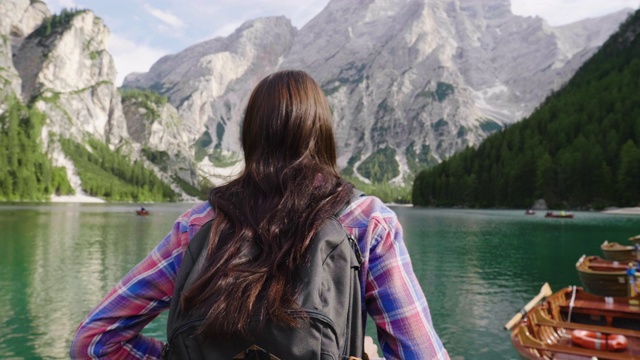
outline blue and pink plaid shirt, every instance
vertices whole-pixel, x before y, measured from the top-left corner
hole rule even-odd
[[[339,219],[343,225],[357,240],[364,259],[361,274],[361,282],[364,306],[376,325],[382,352],[386,359],[450,359],[433,327],[426,299],[413,272],[408,252],[403,241],[402,229],[395,214],[376,197],[366,196],[354,201],[342,214]],[[152,320],[169,307],[177,274],[185,250],[190,240],[205,222],[213,218],[214,213],[208,203],[202,203],[187,211],[177,219],[172,230],[156,248],[127,274],[106,296],[103,300],[80,324],[71,346],[70,354],[72,358],[144,359],[159,359],[162,351],[163,343],[159,340],[141,335],[140,331]]]

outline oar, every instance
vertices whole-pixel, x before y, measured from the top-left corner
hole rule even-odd
[[[512,318],[504,327],[505,331],[510,329],[521,320],[523,316],[530,310],[540,301],[544,298],[552,294],[552,291],[548,283],[545,283],[542,287],[539,294],[532,299],[516,314]]]

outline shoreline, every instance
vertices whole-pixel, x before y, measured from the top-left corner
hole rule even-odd
[[[94,197],[84,194],[76,194],[74,195],[64,195],[62,196],[52,195],[50,201],[52,203],[106,203],[106,201],[100,198]]]
[[[82,193],[83,194],[68,195],[60,196],[52,195],[49,202],[54,203],[107,203],[107,201],[97,197],[90,196],[86,194]],[[640,207],[629,207],[625,208],[614,208],[600,211],[600,213],[606,214],[631,215],[640,215]],[[413,204],[385,203],[385,205],[392,207],[413,207]],[[191,201],[184,201],[187,202],[193,202]]]
[[[621,208],[601,211],[602,213],[609,214],[613,214],[634,215],[640,215],[640,207],[630,207],[628,208]]]

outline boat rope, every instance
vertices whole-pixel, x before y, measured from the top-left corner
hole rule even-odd
[[[574,285],[573,287],[572,285],[572,295],[569,306],[568,321],[568,322],[572,322],[571,321],[572,310],[574,306],[574,302],[576,294],[576,289],[578,288]]]

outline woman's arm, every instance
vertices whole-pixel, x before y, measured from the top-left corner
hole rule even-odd
[[[175,223],[172,230],[150,254],[126,274],[93,311],[86,317],[77,330],[70,349],[70,356],[74,359],[97,358],[132,359],[160,359],[163,343],[153,338],[143,336],[139,333],[148,323],[169,307],[174,288],[175,279],[191,234],[198,230],[193,227],[195,208],[183,214]]]
[[[403,239],[402,228],[395,213],[376,199],[363,202],[361,211],[370,214],[365,234],[359,234],[367,245],[368,255],[364,286],[365,308],[376,324],[379,340],[385,359],[450,359],[448,354],[434,329],[426,299],[413,271],[410,258]]]

